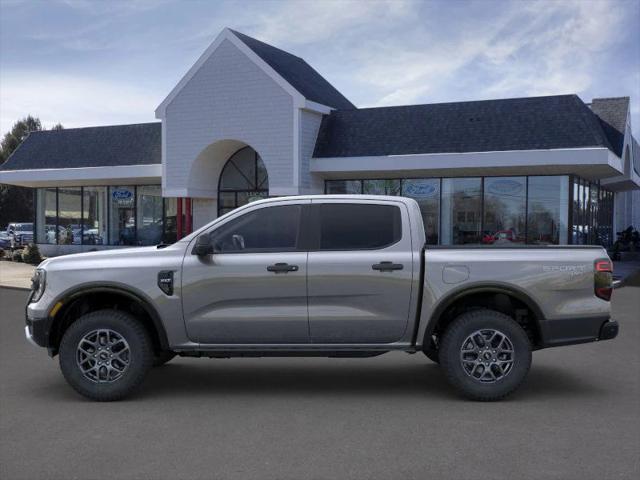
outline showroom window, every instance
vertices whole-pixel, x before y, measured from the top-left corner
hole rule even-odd
[[[109,188],[110,216],[109,221],[109,245],[137,245],[136,232],[136,215],[135,211],[136,207],[135,202],[136,199],[134,186],[118,186]]]
[[[82,243],[86,245],[102,245],[106,243],[107,235],[107,187],[83,187],[83,220]]]
[[[444,178],[442,182],[441,241],[442,245],[479,244],[480,240],[482,213],[482,178]]]
[[[402,195],[407,197],[412,198],[418,202],[422,215],[426,238],[426,243],[433,245],[438,244],[439,240],[440,192],[440,179],[404,179],[402,182]]]
[[[35,212],[36,242],[42,244],[79,245],[151,245],[162,243],[172,243],[176,241],[176,222],[177,202],[175,198],[162,198],[160,185],[147,185],[143,186],[124,186],[110,187],[102,186],[42,188],[36,190],[36,207]]]
[[[515,243],[524,243],[526,238],[525,234],[526,226],[526,177],[485,177],[484,182],[484,200],[483,204],[484,216],[482,243],[486,245],[497,245]]]
[[[82,192],[80,187],[58,188],[58,244],[71,245],[81,245],[82,225],[81,215],[82,203]]]
[[[567,244],[568,221],[569,189],[568,176],[529,176],[528,181],[528,198],[527,237],[527,242],[531,244]]]
[[[399,184],[399,194],[417,200],[422,213],[427,244],[477,244],[481,245],[522,244],[563,244],[572,243],[612,245],[613,193],[601,188],[597,182],[589,182],[577,177],[561,176],[510,176],[506,177],[460,178],[440,178],[372,180],[354,179],[325,181],[325,194],[357,194],[365,191],[364,184],[369,185],[368,192],[397,193]]]
[[[36,221],[35,242],[42,244],[57,244],[57,239],[58,222],[57,215],[57,188],[41,188],[37,190],[36,199]]]
[[[162,242],[163,236],[163,201],[160,186],[139,186],[136,188],[137,202],[136,216],[137,234],[137,245],[156,245]]]

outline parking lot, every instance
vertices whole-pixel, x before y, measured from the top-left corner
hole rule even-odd
[[[640,473],[640,280],[614,292],[613,315],[621,324],[621,334],[615,341],[537,351],[526,385],[505,402],[484,404],[462,400],[450,389],[438,367],[423,356],[395,353],[369,359],[178,359],[152,372],[133,398],[117,403],[92,403],[77,395],[63,380],[56,361],[25,342],[23,334],[25,292],[0,288],[0,479],[151,479],[258,478],[262,479],[425,478],[570,479],[637,478]]]

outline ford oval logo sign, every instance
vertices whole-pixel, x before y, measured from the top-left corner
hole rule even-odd
[[[128,200],[132,198],[133,194],[130,190],[121,189],[117,189],[112,191],[112,195],[113,199],[118,200]]]
[[[403,194],[410,197],[426,198],[434,196],[438,194],[436,185],[431,183],[427,183],[411,182],[407,181],[403,187]]]
[[[522,192],[523,186],[521,182],[514,180],[505,179],[501,179],[491,183],[489,189],[490,192],[499,195],[516,195]]]

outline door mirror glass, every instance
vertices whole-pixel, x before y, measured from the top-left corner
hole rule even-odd
[[[197,237],[195,246],[192,253],[198,256],[206,256],[212,254],[213,250],[209,234],[204,234]]]

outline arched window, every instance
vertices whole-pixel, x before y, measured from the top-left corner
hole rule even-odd
[[[218,191],[218,215],[221,215],[254,200],[267,197],[269,189],[267,171],[262,160],[255,150],[247,146],[234,153],[225,164],[220,177]]]

